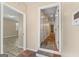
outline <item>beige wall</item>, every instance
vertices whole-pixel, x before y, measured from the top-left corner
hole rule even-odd
[[[26,7],[25,3],[21,2],[9,2],[5,3],[8,4],[12,6],[20,11],[25,13],[26,14],[27,7]]]
[[[72,21],[73,13],[77,10],[79,9],[79,3],[62,3],[62,21],[63,25],[62,23],[63,28],[62,26],[63,30],[63,37],[62,41],[63,39],[62,44],[62,55],[65,56],[79,56],[79,26],[76,26],[72,25]]]
[[[4,18],[4,30],[3,28],[4,34],[4,38],[7,38],[13,36],[17,36],[18,35],[16,29],[16,22],[14,22],[10,20],[9,20],[6,18]]]

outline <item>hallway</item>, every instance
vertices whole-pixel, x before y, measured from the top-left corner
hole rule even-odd
[[[55,35],[52,31],[49,36],[44,40],[45,41],[41,43],[41,48],[49,49],[53,50],[58,51],[56,44],[55,40],[56,42],[55,37]]]

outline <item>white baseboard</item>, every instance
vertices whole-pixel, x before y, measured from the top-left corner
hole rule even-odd
[[[6,36],[3,38],[8,38],[18,36],[16,35],[12,35],[10,36]]]
[[[36,56],[39,57],[49,57],[41,54],[40,54],[36,53]]]
[[[27,48],[25,49],[30,50],[36,52],[38,51],[38,50]]]

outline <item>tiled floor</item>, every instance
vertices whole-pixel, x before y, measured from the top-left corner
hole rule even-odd
[[[17,57],[13,54],[8,52],[7,55],[8,53],[8,57]]]
[[[6,55],[7,53],[9,57],[14,57],[18,55],[22,49],[17,47],[16,46],[17,42],[16,44],[17,38],[18,37],[9,37],[11,38],[4,39],[4,52]]]

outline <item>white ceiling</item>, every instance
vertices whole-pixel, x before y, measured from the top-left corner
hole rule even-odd
[[[52,7],[50,8],[42,9],[41,11],[45,14],[50,17],[54,15],[55,15],[57,8],[58,7]]]
[[[6,6],[3,7],[3,9],[4,11],[3,12],[5,13],[3,15],[4,15],[4,18],[8,18],[16,22],[18,22],[19,21],[19,19],[22,19],[23,15],[19,13],[18,12]],[[5,20],[6,20],[6,19]]]

